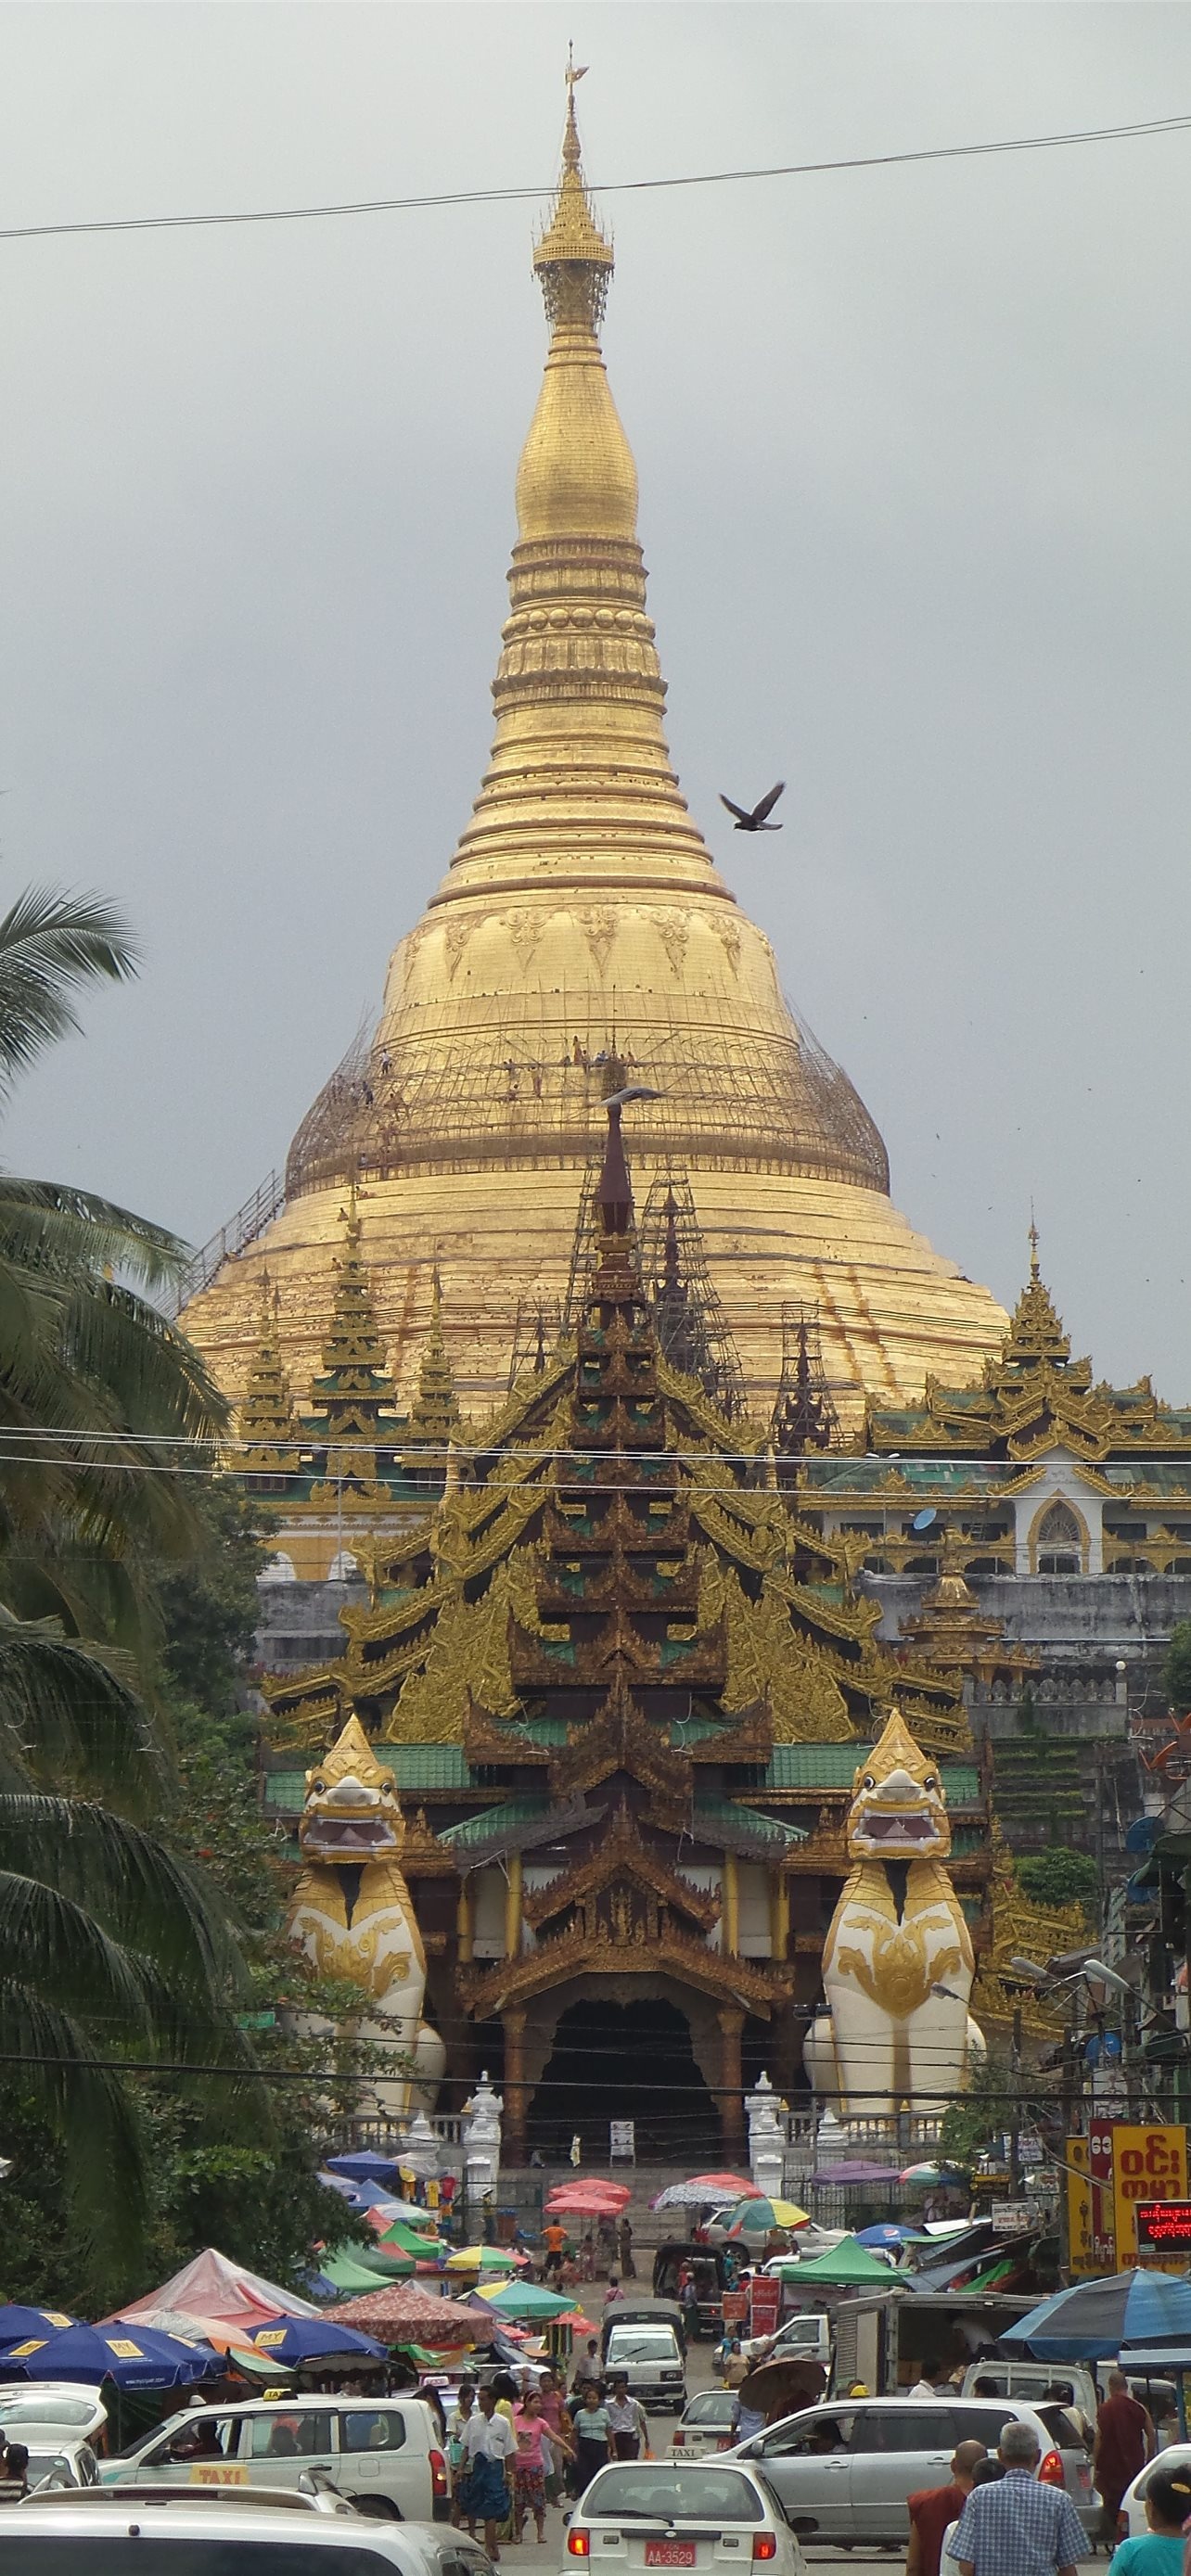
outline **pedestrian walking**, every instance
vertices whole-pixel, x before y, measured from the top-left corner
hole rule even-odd
[[[916,2491],[906,2498],[911,2527],[905,2566],[907,2576],[940,2576],[942,2545],[948,2526],[961,2515],[967,2496],[972,2490],[974,2469],[987,2456],[985,2444],[975,2439],[958,2444],[950,2463],[950,2482],[937,2487]]]
[[[1183,2576],[1183,2529],[1191,2508],[1191,2471],[1158,2467],[1147,2481],[1144,2501],[1148,2532],[1122,2540],[1111,2561],[1108,2576]]]
[[[573,2415],[576,2456],[575,2491],[580,2498],[598,2470],[614,2457],[611,2427],[607,2408],[603,2401],[600,2383],[590,2379],[585,2386],[581,2403]]]
[[[637,2276],[633,2250],[633,2231],[626,2213],[619,2219],[617,2232],[621,2280],[636,2280]]]
[[[461,2517],[474,2539],[476,2522],[483,2524],[484,2546],[491,2562],[499,2563],[498,2529],[510,2516],[510,2499],[506,2477],[506,2465],[517,2453],[517,2435],[508,2415],[499,2411],[492,2388],[480,2387],[476,2404],[463,2433],[465,2473],[460,2496]]]
[[[1108,2374],[1108,2396],[1100,2407],[1092,2453],[1093,2482],[1100,2495],[1102,2508],[1098,2538],[1110,2553],[1115,2545],[1117,2517],[1125,2490],[1157,2449],[1152,2419],[1145,2407],[1130,2394],[1126,2374],[1117,2367]]]
[[[464,2435],[475,2406],[476,2382],[466,2377],[459,2385],[456,2405],[448,2419],[446,2430],[446,2450],[451,2482],[451,2521],[457,2528],[461,2520],[460,2497],[466,2469]]]
[[[954,2538],[953,2554],[962,2576],[1074,2576],[1085,2549],[1085,2535],[1068,2493],[1062,2489],[1039,2483],[1036,2473],[1040,2454],[1036,2436],[1028,2424],[1012,2420],[1004,2425],[997,2453],[1005,2472],[1001,2481],[973,2487],[966,2500]]]
[[[538,2545],[545,2543],[546,2471],[545,2446],[548,2430],[536,2387],[527,2390],[514,2412],[516,2451],[513,2461],[513,2538],[515,2547],[521,2545],[526,2516],[531,2514],[536,2526]]]
[[[626,2372],[613,2373],[606,2405],[612,2437],[614,2457],[618,2460],[635,2460],[649,2453],[648,2423],[640,2401],[630,2395]]]

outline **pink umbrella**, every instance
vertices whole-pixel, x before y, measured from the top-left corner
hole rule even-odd
[[[576,2182],[559,2186],[551,2192],[545,2204],[547,2215],[565,2215],[618,2216],[632,2199],[631,2189],[594,2178],[588,2183]]]
[[[763,2197],[754,2181],[725,2171],[699,2174],[682,2183],[666,2187],[650,2204],[653,2209],[707,2205]]]
[[[337,2322],[354,2327],[390,2343],[412,2341],[437,2348],[491,2342],[503,2329],[499,2316],[429,2293],[418,2285],[396,2282],[378,2284],[378,2291],[362,2294],[321,2312]]]

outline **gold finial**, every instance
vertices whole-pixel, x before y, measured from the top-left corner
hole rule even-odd
[[[1039,1259],[1038,1255],[1039,1239],[1038,1231],[1034,1217],[1033,1206],[1031,1206],[1031,1221],[1028,1234],[1030,1246],[1030,1271],[1032,1280],[1039,1278]]]
[[[542,284],[550,330],[569,327],[598,333],[613,265],[613,251],[598,229],[582,172],[581,148],[575,109],[575,87],[589,67],[575,65],[571,45],[565,77],[568,104],[562,155],[563,168],[548,227],[534,247],[533,262]]]

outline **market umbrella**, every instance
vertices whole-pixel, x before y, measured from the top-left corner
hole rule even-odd
[[[387,2226],[380,2237],[376,2248],[368,2251],[389,2252],[411,2256],[417,2261],[425,2263],[435,2262],[440,2254],[447,2250],[442,2240],[436,2235],[411,2228],[402,2218]]]
[[[279,2314],[318,2316],[317,2306],[224,2257],[217,2249],[207,2248],[161,2285],[121,2310],[123,2322],[148,2320],[154,2310],[163,2307],[252,2329],[257,2324],[270,2322]]]
[[[481,2307],[475,2308],[437,2296],[415,2283],[380,2283],[374,2291],[351,2298],[328,2313],[337,2321],[376,2335],[388,2344],[411,2341],[433,2348],[491,2342],[499,2331],[497,2319]]]
[[[793,2264],[786,2275],[801,2290],[804,2285],[859,2286],[890,2286],[891,2273],[889,2264],[856,2242],[854,2238],[846,2238],[835,2250]]]
[[[104,2321],[118,2334],[127,2329],[135,2335],[144,2327],[163,2335],[172,2336],[188,2344],[207,2342],[218,2352],[230,2353],[237,2362],[250,2362],[256,2358],[250,2338],[242,2328],[230,2327],[216,2320],[204,2318],[163,2306],[139,2319],[135,2325],[119,2318]]]
[[[321,2256],[319,2266],[320,2274],[330,2286],[331,2294],[340,2300],[344,2295],[374,2291],[381,2286],[381,2276],[377,2268],[359,2261],[353,2248],[346,2247]],[[409,2257],[389,2268],[387,2277],[394,2280],[411,2275],[415,2267]]]
[[[548,2212],[561,2214],[571,2211],[577,2214],[617,2215],[627,2206],[632,2197],[631,2189],[597,2177],[584,2181],[576,2181],[556,2186],[549,2195],[545,2205]]]
[[[398,2159],[381,2153],[356,2152],[327,2158],[326,2171],[327,2176],[346,2177],[350,2182],[374,2181],[392,2188],[396,2185],[398,2176]]]
[[[854,2241],[859,2245],[875,2249],[886,2248],[894,2251],[906,2243],[930,2243],[921,2230],[904,2222],[881,2221],[856,2231]]]
[[[318,2319],[278,2319],[274,2325],[261,2327],[251,2339],[257,2352],[290,2367],[304,2361],[334,2357],[385,2358],[386,2346],[328,2315]]]
[[[782,2199],[770,2199],[759,2197],[738,2202],[722,2223],[728,2235],[751,2234],[764,2235],[778,2229],[793,2229],[808,2223],[809,2213],[793,2202]]]
[[[226,2363],[208,2344],[187,2341],[121,2320],[108,2322],[101,2328],[78,2323],[60,2331],[46,2326],[41,2337],[33,2336],[7,2346],[0,2355],[4,2369],[35,2380],[73,2380],[96,2384],[111,2378],[120,2389],[170,2389],[224,2376]]]
[[[784,2415],[814,2404],[824,2391],[827,2374],[824,2364],[811,2355],[774,2358],[757,2363],[739,2384],[737,2392],[742,2403],[762,2413],[770,2423]]]
[[[960,2168],[950,2164],[925,2161],[913,2164],[902,2170],[897,2178],[902,2184],[913,2184],[925,2187],[953,2184],[966,2184],[968,2177]]]
[[[709,2205],[763,2197],[751,2179],[729,2172],[723,2171],[700,2174],[680,2183],[669,2186],[654,2198],[650,2205],[653,2210]]]
[[[551,2292],[532,2282],[511,2281],[498,2288],[484,2288],[476,2294],[493,2310],[506,2317],[525,2321],[558,2317],[569,2312],[574,2303],[572,2297]]]
[[[81,2322],[65,2312],[44,2310],[19,2303],[0,2305],[0,2350],[29,2336],[44,2336],[49,2332],[57,2332]]]
[[[448,2273],[489,2271],[507,2274],[522,2269],[529,2258],[514,2249],[482,2244],[458,2249],[448,2257],[445,2268]]]
[[[1001,2331],[1001,2341],[1025,2349],[1043,2361],[1097,2360],[1116,2356],[1124,2345],[1185,2342],[1191,2339],[1191,2279],[1155,2270],[1136,2269],[1106,2278],[1091,2278],[1053,2296]]]

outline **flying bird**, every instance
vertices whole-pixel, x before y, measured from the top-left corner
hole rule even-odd
[[[756,805],[751,811],[744,809],[721,793],[720,801],[735,819],[735,829],[750,832],[781,829],[783,825],[767,820],[774,806],[784,791],[785,782],[778,782]]]

